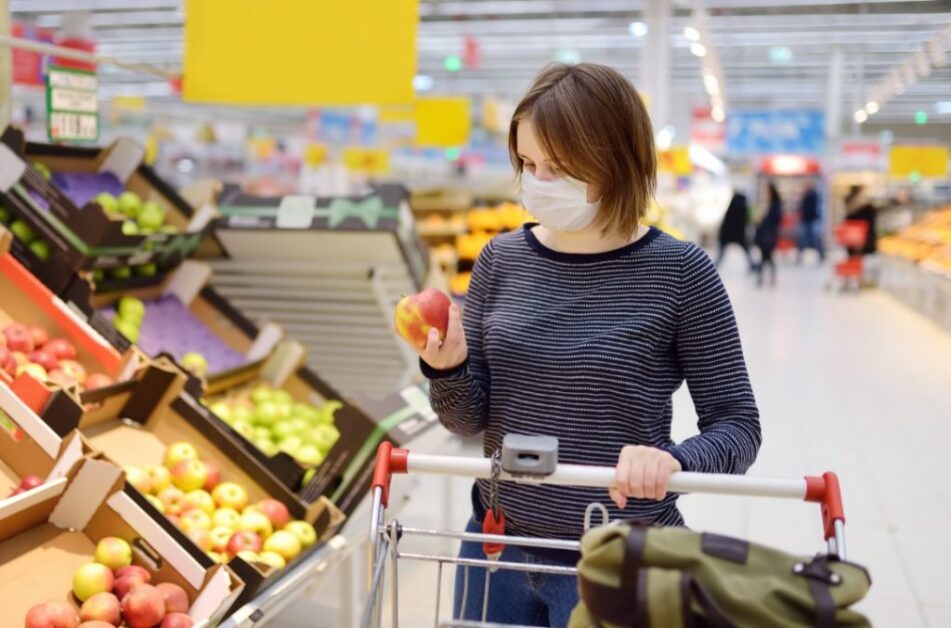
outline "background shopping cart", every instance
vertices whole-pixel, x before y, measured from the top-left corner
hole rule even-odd
[[[834,274],[829,285],[837,283],[840,288],[844,290],[851,288],[858,290],[861,286],[862,279],[864,272],[864,262],[861,252],[865,244],[868,235],[869,225],[866,221],[856,220],[846,220],[835,227],[834,234],[837,244],[845,249],[847,257],[844,261],[837,262],[834,266]]]
[[[435,474],[513,482],[610,488],[614,482],[614,468],[560,464],[533,471],[517,465],[494,467],[492,459],[418,454],[383,443],[378,449],[373,481],[370,538],[372,553],[372,580],[361,626],[366,628],[383,626],[384,607],[383,600],[389,571],[390,607],[389,626],[397,628],[399,624],[399,564],[402,560],[432,562],[437,569],[435,592],[434,626],[493,626],[486,623],[491,575],[486,575],[481,621],[454,621],[440,623],[443,571],[446,564],[466,570],[493,568],[542,573],[576,574],[574,567],[459,558],[449,554],[407,552],[400,549],[400,541],[409,536],[432,540],[445,539],[483,543],[500,543],[527,547],[578,550],[579,541],[491,535],[405,527],[398,521],[385,522],[392,473]],[[679,472],[670,477],[669,490],[680,493],[701,493],[799,499],[820,504],[824,534],[830,554],[845,559],[844,515],[838,479],[833,472],[793,479]],[[500,458],[512,461],[524,456],[534,467],[546,453],[534,454],[523,447]]]

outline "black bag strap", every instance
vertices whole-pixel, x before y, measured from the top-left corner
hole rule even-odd
[[[621,565],[621,585],[619,589],[592,582],[579,574],[579,586],[582,600],[593,615],[609,623],[632,628],[649,628],[649,617],[647,611],[647,582],[640,572],[641,560],[646,542],[647,528],[641,525],[631,525],[629,531],[624,540],[624,553]]]
[[[689,573],[684,571],[684,577],[689,583],[681,589],[687,589],[690,593],[690,598],[697,602],[703,611],[705,620],[704,625],[714,628],[737,628],[737,626],[717,604],[706,588]]]

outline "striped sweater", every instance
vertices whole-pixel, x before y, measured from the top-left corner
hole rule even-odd
[[[505,433],[557,436],[560,462],[614,467],[623,445],[638,444],[667,449],[688,472],[743,473],[754,462],[761,439],[758,412],[748,377],[731,303],[713,264],[701,248],[675,239],[654,228],[637,241],[618,250],[596,254],[566,254],[544,247],[528,226],[492,239],[475,264],[462,318],[470,356],[462,366],[444,371],[420,364],[425,375],[431,379],[431,404],[444,426],[458,435],[484,434],[485,455],[500,447]],[[683,524],[673,493],[661,501],[629,500],[626,510],[619,511],[603,489],[501,483],[499,500],[507,518],[507,534],[577,539],[582,532],[583,512],[591,501],[607,504],[611,518],[635,518],[662,525]],[[677,444],[671,440],[672,395],[686,380],[697,411],[699,434]],[[474,502],[487,503],[488,482],[479,480]]]

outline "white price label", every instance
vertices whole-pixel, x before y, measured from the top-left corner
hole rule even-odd
[[[291,195],[283,198],[277,211],[276,220],[276,227],[283,229],[307,229],[311,227],[315,212],[316,206],[316,200],[314,196],[298,195]]]
[[[51,138],[58,140],[74,139],[79,140],[94,140],[98,138],[98,117],[94,114],[55,112],[50,115],[49,125]]]

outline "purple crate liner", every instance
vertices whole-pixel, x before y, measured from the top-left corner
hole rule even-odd
[[[80,208],[92,200],[99,194],[105,192],[118,196],[126,189],[114,174],[109,172],[99,173],[88,173],[54,172],[51,179],[73,203]]]
[[[148,355],[153,356],[163,352],[169,353],[179,362],[187,352],[196,352],[202,354],[207,360],[210,373],[217,373],[241,366],[247,363],[247,358],[233,349],[217,336],[188,310],[186,306],[174,295],[165,295],[154,301],[145,301],[146,312],[140,332],[138,344]],[[111,307],[102,310],[103,316],[111,322],[116,314],[115,308]]]

